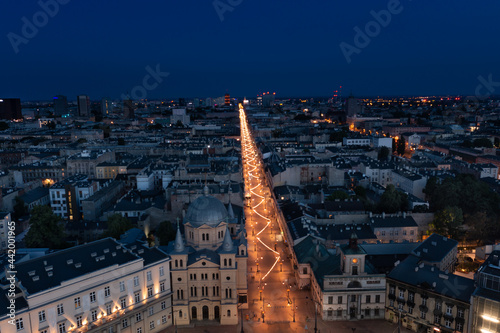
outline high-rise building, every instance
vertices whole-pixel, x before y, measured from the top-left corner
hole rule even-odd
[[[20,99],[18,98],[7,98],[1,99],[0,97],[0,119],[14,120],[15,119],[22,119],[21,104]]]
[[[208,97],[209,98],[206,98],[205,102],[205,106],[212,107],[213,105],[213,103],[212,98]]]
[[[58,95],[54,97],[53,96],[54,108],[54,115],[56,116],[60,116],[64,115],[68,113],[68,106],[67,97],[63,95]]]
[[[271,93],[267,92],[267,94],[265,93],[263,93],[262,100],[262,106],[266,108],[268,108],[273,107],[275,99],[275,93]]]
[[[78,109],[78,116],[81,117],[90,117],[90,100],[89,96],[85,95],[79,95],[78,97],[77,95]]]
[[[133,101],[129,99],[125,99],[127,100],[123,100],[123,117],[126,119],[133,119],[135,116],[134,112]]]
[[[352,117],[358,114],[363,112],[364,108],[364,106],[362,103],[362,101],[352,96],[351,96],[347,99],[346,108],[346,113],[348,117]]]
[[[101,112],[103,116],[109,116],[112,112],[112,102],[110,98],[106,98],[106,97],[101,99]]]
[[[225,106],[230,106],[230,97],[229,93],[226,93],[225,95],[224,102]]]

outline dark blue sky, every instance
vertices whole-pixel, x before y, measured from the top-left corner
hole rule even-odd
[[[0,13],[0,96],[27,99],[48,99],[57,94],[65,94],[71,101],[79,94],[89,94],[92,100],[106,96],[116,98],[142,84],[146,66],[156,67],[158,63],[162,71],[171,73],[157,87],[147,92],[147,98],[221,96],[227,91],[233,96],[254,97],[259,91],[276,91],[278,96],[328,96],[341,84],[345,95],[352,91],[356,95],[377,95],[474,94],[480,75],[500,82],[500,19],[500,2],[496,0],[473,1],[457,0],[400,0],[401,13],[391,15],[391,22],[372,38],[367,46],[352,55],[348,64],[339,46],[343,42],[354,46],[355,25],[364,30],[367,23],[374,20],[370,12],[386,9],[391,1],[265,0],[217,0],[222,4],[242,2],[225,13],[221,22],[212,0],[155,1],[107,0],[64,0],[57,13],[33,35],[17,45],[17,54],[9,39],[14,33],[22,38],[23,16],[33,23],[33,15],[43,21],[38,1],[8,1]]]

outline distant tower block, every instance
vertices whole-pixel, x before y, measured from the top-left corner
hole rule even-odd
[[[225,95],[225,100],[224,98],[225,102],[225,106],[230,106],[230,96],[227,92]]]
[[[79,95],[77,96],[78,108],[78,116],[81,117],[90,117],[90,101],[89,96],[85,95]]]
[[[63,95],[58,95],[54,97],[53,96],[54,106],[54,115],[59,116],[60,116],[64,115],[68,113],[68,108],[67,97]]]
[[[356,98],[352,96],[351,96],[347,99],[346,108],[346,114],[348,117],[352,117],[363,112],[364,108],[364,107],[361,100]]]

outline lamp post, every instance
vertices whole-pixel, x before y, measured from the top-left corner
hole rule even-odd
[[[265,323],[265,311],[264,302],[264,298],[262,298],[262,313],[263,323]]]

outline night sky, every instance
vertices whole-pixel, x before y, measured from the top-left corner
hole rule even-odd
[[[168,77],[159,77],[162,82],[153,89],[154,79],[148,80],[147,98],[218,97],[228,92],[233,96],[255,97],[261,91],[275,91],[278,96],[329,96],[342,84],[344,96],[352,93],[357,96],[400,95],[474,94],[480,76],[500,82],[500,2],[496,0],[473,1],[457,0],[404,0],[376,1],[215,0],[140,1],[122,0],[62,0],[54,17],[41,15],[42,8],[37,1],[6,1],[0,15],[0,97],[19,97],[23,100],[47,100],[57,94],[67,95],[69,100],[75,100],[77,94],[88,94],[94,101],[106,96],[116,98],[143,84],[147,66],[169,73]],[[355,26],[364,31],[367,24],[374,29],[368,45],[358,44],[357,53],[351,53],[349,64],[339,45],[343,42],[355,47]],[[389,24],[369,24],[374,18],[369,12],[387,10],[388,6],[393,6]],[[24,17],[32,24],[34,14],[39,25],[38,32],[25,38],[22,31]],[[500,83],[494,92],[500,94]],[[41,0],[50,3],[56,0]]]

